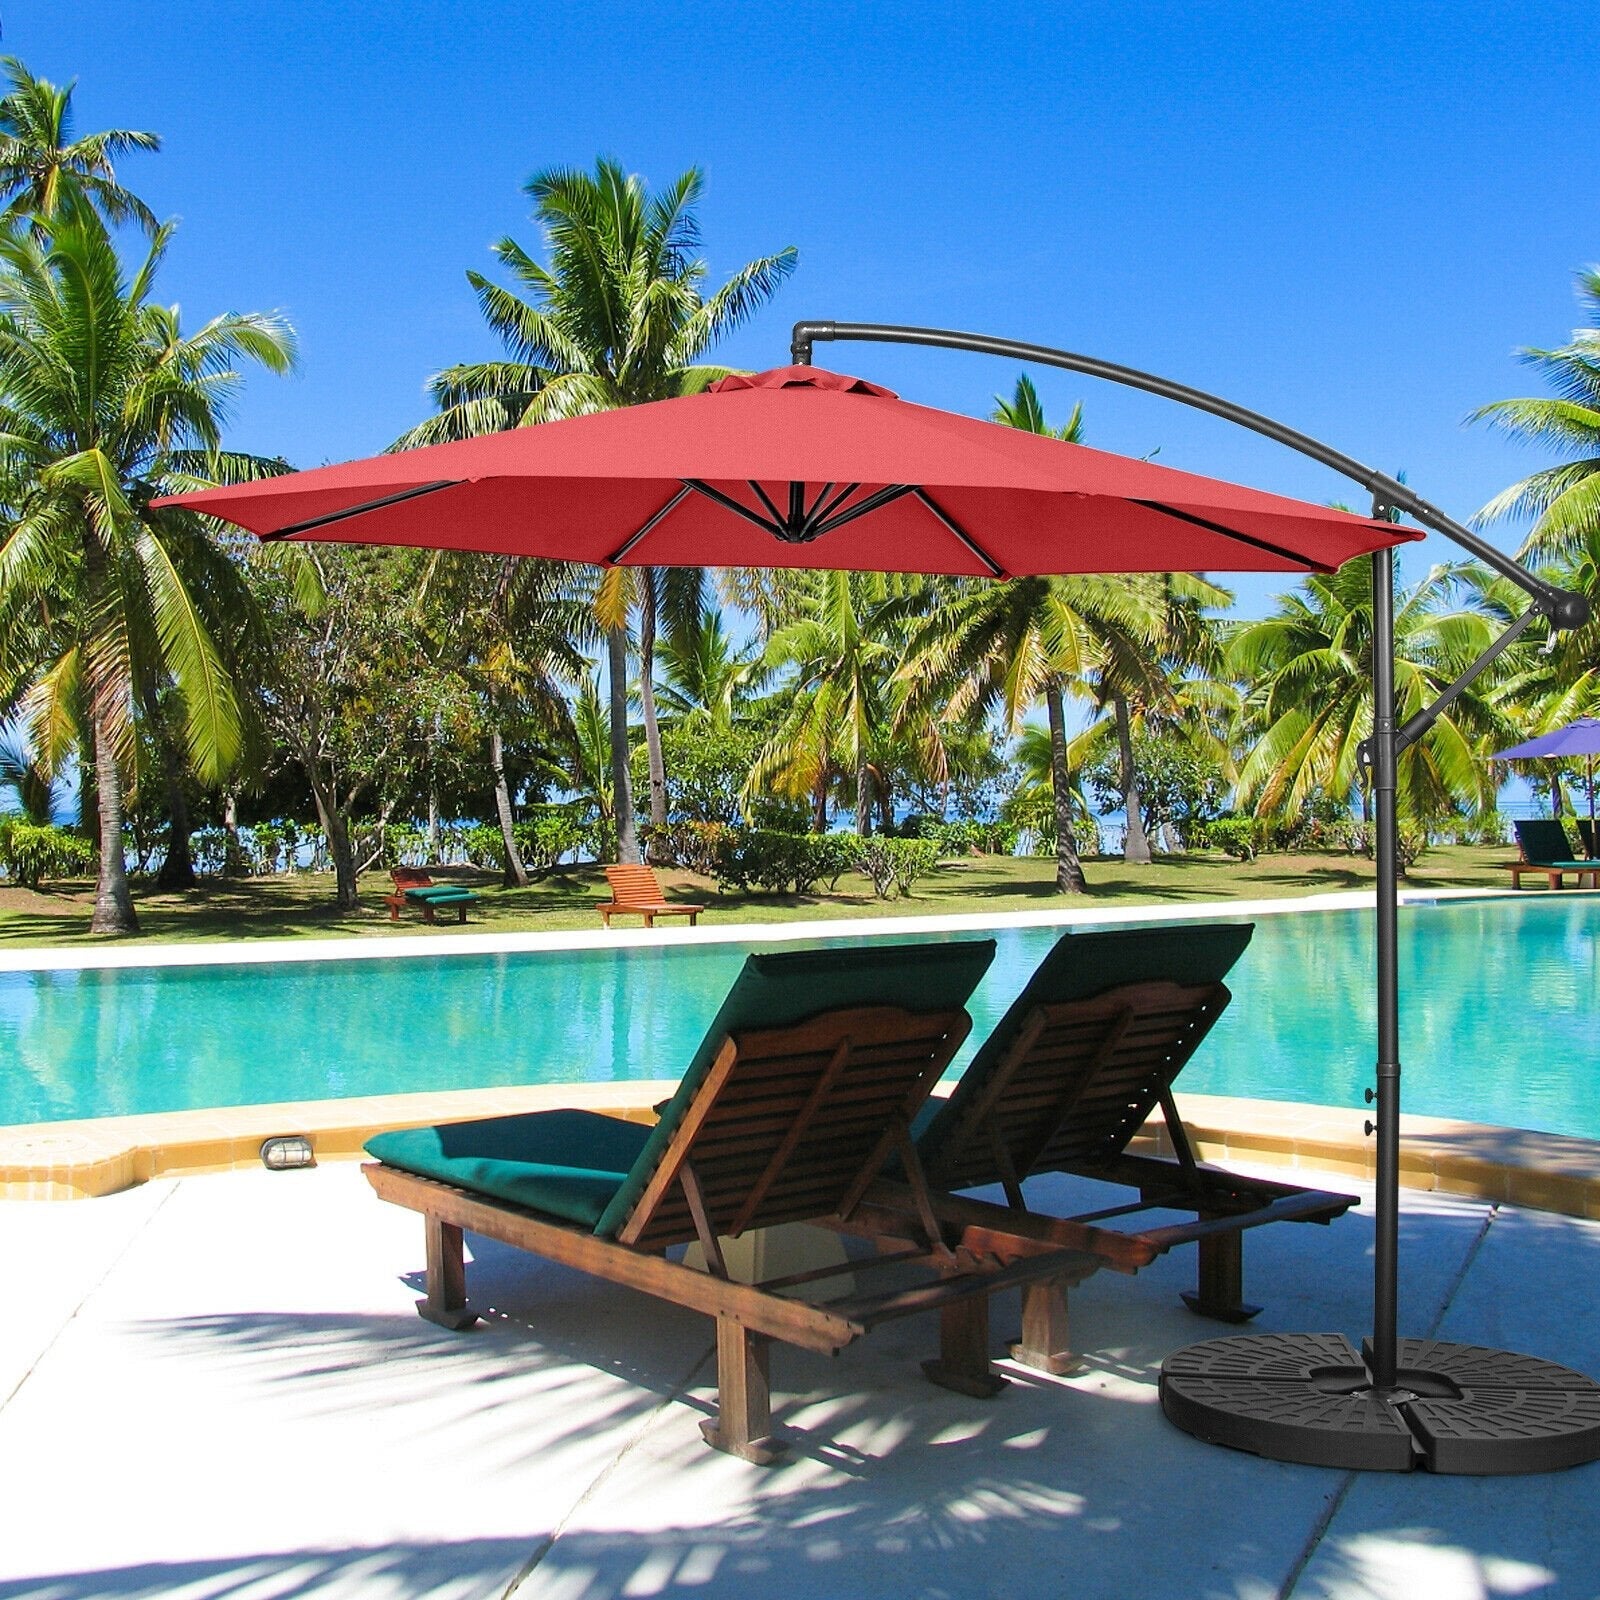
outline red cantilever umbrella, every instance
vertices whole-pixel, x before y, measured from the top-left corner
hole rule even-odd
[[[723,379],[706,393],[170,498],[273,539],[289,537],[480,551],[604,564],[837,568],[999,577],[1141,571],[1331,571],[1353,557],[1423,536],[1413,530],[905,402],[876,384],[810,366]]]

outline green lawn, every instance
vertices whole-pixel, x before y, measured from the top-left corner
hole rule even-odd
[[[701,926],[819,919],[999,912],[1085,905],[1166,904],[1289,896],[1364,888],[1372,883],[1371,862],[1346,855],[1272,855],[1248,864],[1209,854],[1163,858],[1148,868],[1133,868],[1116,859],[1088,861],[1089,894],[1080,900],[1055,895],[1053,860],[983,857],[945,863],[907,899],[876,901],[866,879],[842,878],[838,893],[802,897],[719,893],[709,881],[678,871],[662,872],[669,898],[706,904]],[[343,936],[371,937],[425,930],[415,913],[392,925],[382,899],[388,876],[376,872],[361,879],[361,909],[344,915],[333,909],[331,876],[304,873],[258,880],[217,881],[185,894],[135,893],[145,943]],[[453,924],[426,931],[444,940],[461,931],[547,931],[598,927],[594,903],[608,897],[599,868],[574,868],[523,890],[504,890],[488,874],[446,873],[470,883],[482,896],[464,930]],[[86,942],[93,884],[71,881],[40,893],[0,886],[0,945],[56,945]],[[1406,881],[1407,888],[1506,887],[1509,879],[1495,865],[1513,857],[1508,847],[1454,846],[1430,850]]]

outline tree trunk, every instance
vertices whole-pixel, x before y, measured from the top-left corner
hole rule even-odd
[[[429,864],[438,864],[440,860],[440,819],[437,786],[430,780],[428,800],[428,816],[426,838],[426,856]]]
[[[635,825],[631,783],[627,707],[626,630],[621,628],[607,629],[609,710],[613,796],[613,813],[616,827],[619,862],[637,864],[642,860]]]
[[[1120,695],[1114,697],[1114,712],[1120,756],[1123,799],[1126,822],[1123,855],[1125,863],[1145,865],[1152,863],[1152,853],[1142,817],[1142,799],[1138,787],[1131,732],[1131,719],[1127,699]]]
[[[814,792],[812,830],[816,834],[825,834],[828,830],[828,805],[827,801],[828,775],[825,769],[818,779]]]
[[[110,740],[105,734],[98,715],[91,711],[99,844],[99,869],[90,932],[119,935],[139,933],[139,927],[129,888],[122,839],[124,800],[121,776]]]
[[[166,855],[156,878],[156,889],[168,892],[195,888],[196,883],[190,841],[192,829],[191,818],[181,778],[175,778],[169,770],[164,776],[169,824]]]
[[[237,812],[238,790],[231,786],[224,792],[223,823],[225,836],[223,875],[231,877],[241,875],[245,859],[245,854],[239,831]]]
[[[502,737],[499,727],[495,726],[490,731],[490,754],[496,806],[500,825],[505,861],[503,887],[528,887],[529,879],[515,839],[512,801],[505,774]]]
[[[1080,894],[1086,892],[1087,884],[1074,839],[1070,779],[1067,758],[1063,700],[1059,682],[1051,678],[1046,687],[1045,695],[1050,731],[1052,785],[1058,842],[1056,888],[1059,893]]]
[[[341,910],[355,910],[359,904],[355,895],[355,846],[350,837],[350,821],[330,795],[323,795],[322,787],[312,783],[312,796],[317,804],[317,815],[322,821],[322,835],[328,842],[328,858],[333,864],[333,903]]]
[[[649,811],[652,828],[664,828],[667,823],[667,798],[664,762],[653,684],[654,651],[658,621],[656,575],[652,569],[641,573],[642,589],[639,651],[640,657],[639,684],[648,763]]]
[[[866,838],[871,833],[871,792],[869,772],[867,764],[864,760],[857,763],[856,772],[856,831],[859,837]]]

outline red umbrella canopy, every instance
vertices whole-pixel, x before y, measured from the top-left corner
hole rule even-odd
[[[1420,532],[903,401],[879,385],[812,367],[789,367],[721,380],[705,393],[160,500],[214,514],[263,536],[458,549],[602,564],[834,568],[1000,577],[1081,572],[1192,571],[1332,571],[1352,557],[1422,537]]]

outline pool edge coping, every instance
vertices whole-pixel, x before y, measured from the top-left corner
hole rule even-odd
[[[276,1135],[305,1135],[319,1161],[357,1159],[367,1138],[384,1129],[575,1106],[649,1123],[655,1103],[671,1095],[677,1084],[664,1080],[444,1091],[34,1124],[0,1129],[0,1200],[61,1200],[103,1197],[161,1178],[190,1177],[256,1167],[262,1141]],[[1600,1221],[1600,1141],[1409,1114],[1402,1117],[1401,1183],[1410,1189],[1462,1195]],[[1294,1102],[1179,1094],[1177,1104],[1196,1151],[1208,1161],[1257,1163],[1369,1181],[1375,1177],[1375,1151],[1358,1110]],[[1147,1149],[1172,1153],[1158,1113],[1135,1142]]]
[[[1373,890],[1345,890],[1256,900],[1224,900],[1128,905],[1062,906],[1026,911],[830,918],[778,923],[732,923],[698,927],[564,929],[546,932],[410,934],[390,936],[202,942],[80,948],[30,946],[0,950],[0,973],[109,970],[476,955],[736,943],[773,943],[823,938],[854,938],[1018,928],[1157,922],[1373,908]],[[1517,898],[1515,891],[1488,886],[1401,891],[1401,905]]]

